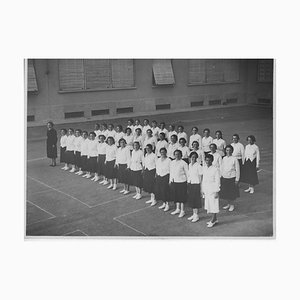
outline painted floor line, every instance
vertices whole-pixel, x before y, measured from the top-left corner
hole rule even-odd
[[[31,192],[28,192],[28,196],[36,195],[39,194],[49,192],[52,190],[48,188],[49,189],[45,190],[29,193]]]
[[[66,236],[76,232],[81,232],[83,235],[88,236],[86,233],[81,230],[77,229],[78,230],[74,230],[74,231],[63,234],[62,236]]]
[[[27,201],[27,202],[36,207],[48,214],[53,217],[57,217],[55,215],[47,211],[34,203],[28,200]]]
[[[133,214],[140,211],[150,208],[151,208],[151,206],[147,206],[147,207],[142,208],[131,212],[120,215],[121,216],[114,217],[114,219],[117,219],[128,215]]]
[[[52,219],[57,218],[54,216],[49,216],[51,217],[41,220],[37,221],[27,224],[26,223],[26,227],[39,223]]]
[[[113,220],[118,222],[124,226],[129,228],[134,231],[143,235],[144,236],[146,236],[146,234],[142,232],[127,224],[122,221],[118,220],[117,218],[113,218]]]
[[[27,160],[27,162],[31,162],[45,159],[48,157],[41,157],[39,158],[31,159]]]
[[[53,190],[58,192],[71,198],[74,200],[75,200],[88,207],[89,208],[91,208],[91,206],[83,202],[75,197],[64,192],[50,186],[46,184],[45,183],[38,180],[29,176],[27,177],[34,181],[40,183],[40,184],[45,186]]]
[[[117,201],[119,201],[128,197],[128,196],[132,196],[131,195],[127,195],[125,196],[124,196],[114,199],[104,202],[91,206],[89,207],[92,208],[97,207],[102,205]]]
[[[247,217],[258,214],[267,213],[273,213],[273,211],[271,210],[265,210],[265,211],[251,212],[253,213],[240,214],[246,216]]]

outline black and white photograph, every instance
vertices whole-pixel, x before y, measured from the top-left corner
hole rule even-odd
[[[24,61],[27,86],[27,126],[26,237],[246,237],[274,237],[274,219],[273,176],[274,164],[273,126],[274,80],[275,62],[274,58],[254,59],[48,59],[28,58]]]
[[[0,224],[2,241],[0,251],[1,299],[59,300],[122,299],[138,300],[171,299],[230,300],[297,299],[300,262],[299,215],[299,118],[299,10],[297,1],[180,1],[93,1],[24,1],[12,0],[1,4],[1,161],[1,211]]]

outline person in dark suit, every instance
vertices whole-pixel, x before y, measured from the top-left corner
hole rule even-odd
[[[51,163],[50,165],[51,167],[55,167],[56,166],[57,150],[57,133],[55,129],[54,130],[54,125],[51,121],[47,123],[47,140],[46,144],[47,152],[47,157],[51,159]]]

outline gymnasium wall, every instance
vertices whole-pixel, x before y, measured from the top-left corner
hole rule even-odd
[[[53,120],[56,124],[71,121],[98,120],[108,118],[142,115],[188,110],[203,109],[209,107],[219,107],[225,105],[232,105],[252,103],[272,104],[272,82],[263,83],[257,82],[257,66],[258,60],[240,60],[240,78],[239,82],[216,84],[188,85],[188,59],[176,59],[172,60],[175,82],[175,86],[153,86],[152,59],[142,59],[134,60],[135,76],[135,88],[114,90],[94,91],[83,91],[63,92],[59,91],[58,60],[35,59],[34,62],[38,88],[38,93],[28,93],[27,108],[28,126],[35,126],[43,124],[49,120]],[[65,113],[84,111],[84,117],[73,119],[65,119]],[[109,114],[101,116],[91,116],[91,110],[104,110],[109,109]],[[116,109],[132,107],[133,113],[118,114]],[[267,100],[268,98],[270,103],[261,103]]]

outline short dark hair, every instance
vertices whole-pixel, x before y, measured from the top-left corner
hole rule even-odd
[[[95,132],[92,131],[88,134],[91,135],[92,133],[92,135],[96,136]]]
[[[178,149],[177,148],[174,152],[174,156],[176,152],[178,152],[182,158],[182,151]]]
[[[222,134],[221,130],[217,130],[215,133],[215,134],[219,133],[222,139]]]
[[[208,158],[213,162],[214,158],[214,156],[210,154],[206,154],[205,157],[205,159]]]
[[[111,136],[110,135],[107,139],[108,142],[109,139],[112,140],[113,144],[115,143],[115,139]]]
[[[123,143],[127,144],[126,140],[123,138],[122,137],[119,141],[119,146],[121,142],[125,142]]]
[[[209,128],[205,128],[203,131],[203,132],[208,131],[210,134],[210,129]]]
[[[196,159],[199,157],[197,153],[198,152],[192,151],[194,152],[191,152],[189,156],[190,158],[194,155],[196,155]]]
[[[234,135],[233,133],[233,137],[237,137],[238,141],[240,139],[239,135],[235,133]]]
[[[174,133],[171,137],[171,138],[175,138],[177,143],[178,139],[178,136],[175,134]]]
[[[153,148],[152,144],[147,144],[146,147],[149,147],[152,151],[153,149]]]
[[[161,152],[163,150],[167,152],[167,149],[164,147],[162,147],[159,152]]]
[[[246,140],[248,140],[249,137],[253,142],[256,142],[256,139],[254,135],[249,135]]]
[[[232,146],[230,145],[226,145],[225,150],[225,152],[227,148],[231,149],[231,152],[235,151],[234,150]]]
[[[186,143],[186,139],[185,138],[181,138],[180,137],[179,142],[181,141],[185,141],[183,142]]]

